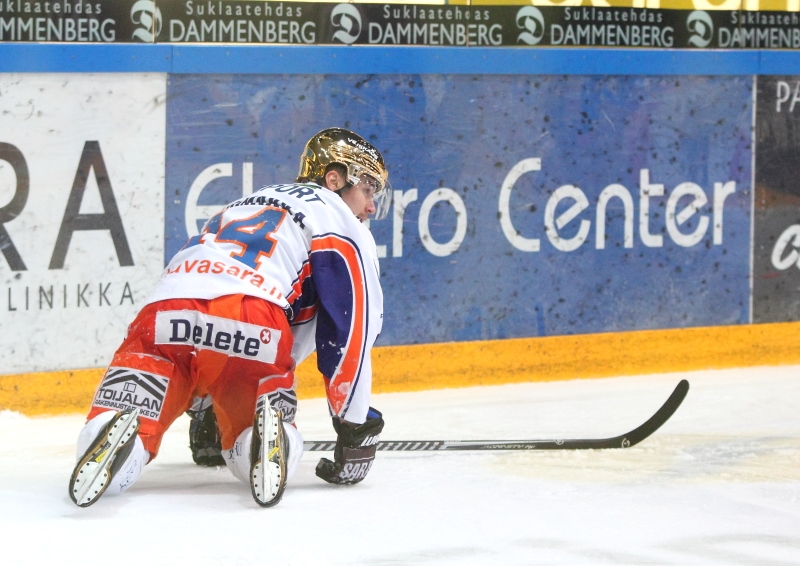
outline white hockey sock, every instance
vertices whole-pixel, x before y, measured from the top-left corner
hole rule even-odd
[[[236,478],[245,483],[249,484],[250,462],[249,456],[252,433],[252,427],[248,427],[238,436],[232,449],[226,450],[222,450],[222,454],[225,459],[227,468],[231,471]]]
[[[227,466],[236,478],[249,485],[250,481],[250,449],[253,427],[248,427],[238,436],[232,449],[223,451]],[[294,425],[283,424],[289,447],[287,466],[287,481],[292,477],[303,453],[303,439],[301,434]]]
[[[139,477],[142,470],[149,460],[149,454],[145,449],[141,440],[137,434],[134,442],[134,446],[123,464],[114,476],[106,489],[106,495],[122,493],[131,487]],[[76,462],[82,458],[104,426],[116,415],[115,411],[105,411],[87,422],[78,435]]]
[[[287,480],[292,477],[302,456],[304,448],[303,443],[303,438],[301,434],[295,426],[284,423],[284,427],[289,444],[289,455],[287,463]]]

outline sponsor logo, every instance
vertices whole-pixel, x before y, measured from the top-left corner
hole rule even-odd
[[[501,443],[497,444],[488,444],[481,446],[482,449],[487,450],[504,450],[508,449],[521,450],[531,450],[536,449],[537,445],[529,443],[522,444],[506,443]]]
[[[177,18],[168,18],[168,42],[208,42],[304,44],[313,44],[316,40],[316,22],[301,18],[303,14],[303,7],[273,2],[231,2],[220,0],[205,0],[201,1],[187,0],[183,5],[183,14]]]
[[[333,35],[333,39],[345,44],[351,44],[355,42],[361,34],[362,26],[362,21],[360,12],[353,4],[339,4],[331,11],[331,22],[337,31]]]
[[[130,408],[138,408],[142,416],[155,420],[159,419],[162,409],[169,382],[169,378],[143,372],[132,368],[110,367],[106,373],[96,393],[92,405],[96,407],[109,408],[115,410],[122,410]]]
[[[369,471],[374,460],[370,459],[369,461],[363,462],[346,463],[339,475],[340,480],[356,481],[364,479]]]
[[[249,284],[264,292],[263,298],[286,308],[284,296],[260,274],[250,269],[246,269],[240,262],[234,262],[230,264],[220,261],[213,262],[209,260],[188,259],[166,269],[162,277],[172,276],[178,274],[192,274],[206,276],[224,275],[236,278]],[[195,236],[186,247],[190,247],[203,242]]]
[[[61,1],[39,0],[35,1],[5,0],[0,2],[0,13],[6,16],[0,18],[0,41],[74,42],[90,42],[107,43],[116,41],[116,21],[112,17],[102,18],[103,3],[97,2],[65,0]]]
[[[427,8],[423,6],[396,6],[384,5],[382,16],[384,22],[370,21],[367,27],[367,43],[372,44],[445,45],[501,45],[503,41],[502,25],[498,23],[489,24],[490,10],[464,9],[457,7],[447,7]]]
[[[778,238],[772,252],[771,259],[772,265],[777,269],[783,271],[788,269],[794,266],[800,269],[800,233],[800,225],[792,225],[785,230]],[[787,253],[790,247],[793,248]]]
[[[105,307],[113,307],[125,303],[134,304],[134,296],[130,283],[126,282],[122,287],[116,282],[101,282],[95,283],[83,283],[55,285],[51,284],[44,284],[36,286],[10,286],[4,291],[0,290],[0,309],[10,312],[35,310],[46,311],[57,309]]]
[[[793,113],[796,105],[800,100],[800,81],[795,82],[794,90],[792,91],[791,85],[785,81],[778,81],[776,87],[776,102],[775,111],[779,113],[787,109],[782,108],[784,103],[789,102],[788,111],[789,113]]]
[[[268,394],[267,397],[271,406],[281,412],[282,421],[289,423],[294,423],[297,410],[297,398],[293,389],[279,389]]]
[[[726,199],[736,192],[736,181],[714,182],[709,194],[700,186],[690,181],[680,182],[672,191],[667,191],[663,183],[652,182],[649,169],[639,169],[639,238],[645,246],[653,248],[664,247],[665,236],[682,247],[687,248],[698,245],[710,233],[713,245],[723,245],[723,212]],[[590,201],[582,189],[574,185],[563,185],[550,194],[544,211],[544,233],[554,248],[564,252],[576,251],[588,241],[592,223],[585,219],[575,223],[572,237],[564,237],[566,225],[576,218],[579,213],[591,206]],[[511,223],[509,209],[510,193],[518,179],[525,173],[542,170],[540,158],[525,158],[511,169],[501,187],[500,202],[500,224],[507,239],[516,249],[529,252],[540,252],[540,239],[522,237]],[[615,195],[633,203],[635,195],[621,184],[615,183],[606,186],[600,193],[598,204],[604,210],[595,217],[605,218],[604,205],[600,204]],[[594,244],[597,249],[604,249],[606,245],[606,220],[600,220],[596,225]],[[660,213],[651,213],[651,199],[666,197],[666,213],[663,220]],[[628,231],[622,245],[626,248],[634,248],[634,231]],[[567,214],[559,213],[563,201],[574,203]],[[626,213],[630,227],[634,225],[634,214],[632,206]],[[662,222],[658,229],[651,228],[651,217]],[[706,205],[711,202],[711,210],[706,213]]]
[[[520,9],[516,15],[516,24],[518,28],[525,30],[518,35],[517,40],[518,43],[524,43],[528,45],[535,45],[539,43],[544,36],[545,30],[545,23],[544,18],[541,12],[538,8],[531,6],[527,6]]]
[[[161,12],[153,0],[138,0],[131,6],[131,21],[139,27],[133,31],[132,37],[146,43],[153,43],[156,37],[160,34],[162,26],[162,17]]]
[[[375,445],[379,442],[379,435],[368,435],[362,442],[360,446],[363,447],[367,447]]]
[[[688,44],[698,47],[707,47],[711,42],[713,36],[714,28],[711,18],[707,12],[696,10],[690,13],[687,19],[686,25],[688,30],[692,34],[688,40]]]
[[[674,43],[674,28],[668,25],[663,27],[663,14],[652,10],[644,9],[615,10],[591,7],[575,8],[567,7],[564,11],[563,23],[552,23],[549,27],[550,45],[589,45],[612,46],[672,47]]]
[[[356,146],[360,152],[368,154],[371,157],[376,160],[379,160],[380,156],[375,148],[367,145],[361,141],[353,138],[348,138],[348,142],[352,145]]]
[[[191,345],[198,349],[211,350],[235,357],[267,363],[275,362],[277,354],[277,347],[281,334],[279,330],[267,328],[234,320],[212,316],[195,311],[182,310],[180,311],[164,311],[157,313],[155,326],[156,344]]]
[[[126,490],[129,486],[133,484],[141,473],[141,461],[138,459],[134,459],[127,468],[122,469],[117,473],[123,478],[117,482],[116,481],[120,493]]]
[[[789,14],[783,13],[753,13],[733,11],[730,15],[730,26],[720,26],[717,32],[718,47],[723,48],[733,47],[746,48],[795,49],[800,48],[800,31],[797,27],[800,22],[800,16],[796,13]]]

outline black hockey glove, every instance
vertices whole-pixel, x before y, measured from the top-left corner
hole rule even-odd
[[[189,441],[193,459],[197,465],[206,466],[226,466],[225,461],[221,453],[221,441],[215,415],[212,407],[209,403],[205,408],[187,410],[187,413],[190,417]]]
[[[316,475],[327,482],[337,484],[354,484],[363,481],[371,467],[375,457],[379,437],[384,425],[384,421],[380,412],[370,407],[366,422],[360,425],[354,425],[346,422],[342,423],[337,419],[333,419],[333,426],[337,433],[337,440],[334,452],[334,461],[325,458],[321,458],[316,468]]]

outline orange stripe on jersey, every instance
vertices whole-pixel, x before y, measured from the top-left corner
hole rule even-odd
[[[300,309],[298,313],[292,321],[292,325],[296,325],[301,324],[307,322],[313,318],[317,314],[318,307],[316,304],[311,306]]]
[[[362,268],[359,252],[352,242],[334,235],[329,235],[312,239],[311,253],[326,251],[336,252],[345,262],[350,272],[354,303],[349,336],[342,357],[335,374],[326,385],[328,400],[335,413],[339,415],[346,406],[348,398],[353,390],[361,368],[366,335],[367,300],[364,274]],[[341,388],[346,382],[349,386]]]

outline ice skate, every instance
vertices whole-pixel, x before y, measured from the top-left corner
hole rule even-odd
[[[281,417],[281,413],[266,403],[260,403],[255,415],[251,446],[251,460],[250,478],[251,490],[253,497],[258,504],[265,507],[273,506],[279,502],[285,487],[287,474],[288,444]]]
[[[140,425],[138,409],[134,408],[118,412],[104,427],[78,462],[71,477],[69,485],[69,495],[78,506],[86,507],[97,501],[105,491],[114,475],[123,464],[133,448],[135,439]]]

